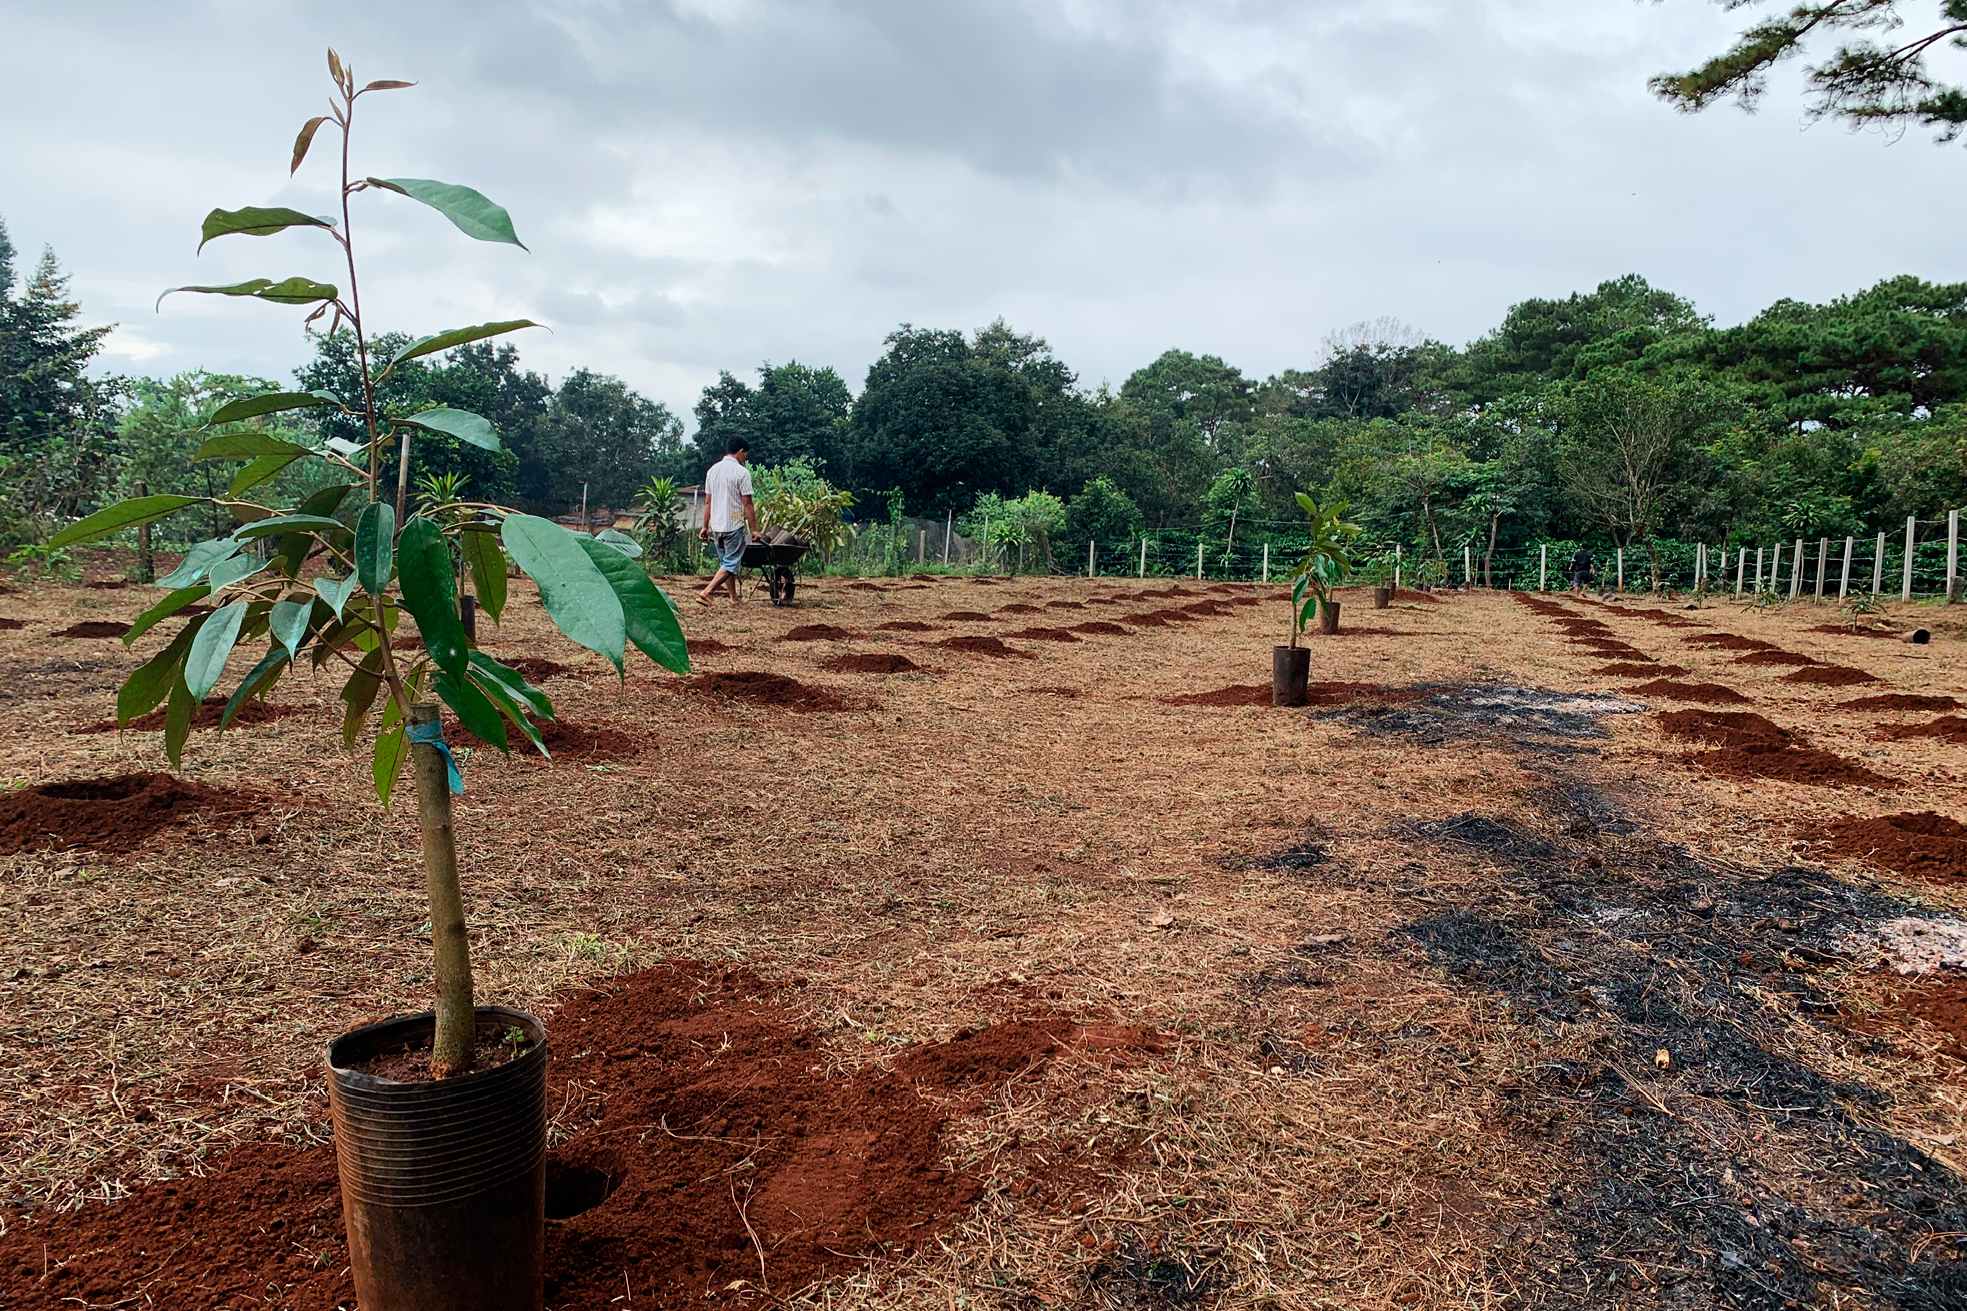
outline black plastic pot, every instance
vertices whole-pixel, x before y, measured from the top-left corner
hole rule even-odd
[[[530,1040],[529,1050],[507,1064],[446,1080],[399,1083],[359,1073],[351,1066],[379,1053],[402,1050],[407,1041],[427,1046],[434,1026],[432,1013],[401,1017],[352,1031],[328,1047],[331,1105],[353,1281],[361,1311],[540,1311],[543,1305],[547,1042],[543,1024],[528,1013],[500,1007],[478,1007],[476,1013],[480,1034],[520,1028]]]
[[[1373,608],[1378,609],[1385,609],[1390,607],[1394,591],[1391,587],[1380,586],[1373,589]]]
[[[1328,635],[1336,634],[1339,630],[1340,602],[1329,599],[1321,603],[1319,610],[1320,633]]]
[[[1298,706],[1306,703],[1310,650],[1304,647],[1274,646],[1273,651],[1273,676],[1272,689],[1274,706]]]

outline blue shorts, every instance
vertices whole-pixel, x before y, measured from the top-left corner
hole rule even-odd
[[[742,567],[744,550],[749,540],[748,530],[742,526],[735,529],[714,535],[714,544],[720,568],[735,575]]]

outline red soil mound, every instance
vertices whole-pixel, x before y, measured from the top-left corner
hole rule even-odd
[[[234,726],[266,723],[302,713],[302,707],[266,703],[252,699],[241,707],[233,719]],[[193,717],[191,727],[195,729],[217,729],[220,725],[228,698],[215,697],[203,701]],[[129,731],[158,731],[166,726],[167,708],[160,708],[131,721],[125,728]],[[112,719],[91,724],[74,731],[89,734],[117,731],[118,725]]]
[[[836,626],[822,623],[796,626],[784,634],[781,640],[795,642],[848,640],[852,638],[854,634]]]
[[[1735,663],[1753,666],[1810,666],[1818,663],[1814,658],[1804,655],[1773,648],[1763,648],[1737,658]]]
[[[1072,601],[1054,600],[1045,603],[1046,608],[1059,609],[1082,610],[1086,608],[1084,603]]]
[[[537,685],[549,679],[580,674],[580,670],[576,667],[552,660],[538,657],[521,657],[504,662],[530,684]],[[700,643],[690,641],[689,649],[693,655],[699,651]]]
[[[923,1090],[976,1092],[1037,1065],[1062,1048],[1133,1053],[1154,1050],[1154,1034],[1045,1017],[989,1027],[907,1053],[892,1073],[871,1065],[848,1075],[828,1074],[819,1035],[802,1027],[771,986],[747,972],[677,963],[643,971],[613,991],[576,994],[552,1021],[550,1087],[582,1086],[584,1109],[562,1122],[571,1137],[548,1155],[547,1302],[562,1311],[614,1311],[632,1297],[655,1308],[702,1304],[706,1293],[757,1295],[761,1249],[768,1281],[779,1296],[929,1241],[981,1194],[974,1179],[943,1167],[947,1113],[929,1102]],[[140,1189],[122,1202],[13,1222],[0,1244],[0,1279],[22,1311],[136,1303],[161,1307],[277,1306],[312,1311],[352,1305],[333,1150],[252,1145],[219,1157],[205,1176]]]
[[[910,581],[921,582],[933,582],[940,581],[943,576],[924,572],[918,572],[909,575]]]
[[[734,671],[702,674],[691,680],[698,691],[706,694],[768,706],[801,711],[823,711],[845,709],[845,703],[832,693],[810,687],[786,676],[762,671]]]
[[[1746,704],[1749,698],[1725,686],[1711,683],[1688,683],[1661,679],[1629,689],[1629,694],[1658,696],[1670,699],[1705,704]]]
[[[1967,825],[1929,811],[1865,819],[1853,818],[1833,822],[1821,830],[1814,844],[1830,856],[1867,860],[1896,873],[1943,882],[1967,880]]]
[[[1175,623],[1198,622],[1199,617],[1183,609],[1171,608],[1165,608],[1150,612],[1143,619],[1143,623],[1148,618],[1157,617],[1165,623]],[[1123,620],[1129,616],[1122,616]]]
[[[1726,712],[1684,710],[1658,713],[1654,718],[1661,730],[1672,736],[1709,741],[1724,746],[1735,746],[1753,742],[1800,743],[1798,736],[1754,712]]]
[[[1776,649],[1772,643],[1733,634],[1709,633],[1686,635],[1682,640],[1690,645],[1719,650],[1759,651],[1771,651]]]
[[[1690,670],[1676,665],[1662,665],[1655,662],[1629,662],[1602,666],[1592,671],[1595,675],[1626,678],[1670,678],[1688,674]]]
[[[1013,638],[1071,643],[1083,640],[1068,629],[1055,627],[1033,627],[1007,634]]]
[[[127,580],[119,579],[97,579],[86,582],[85,587],[91,590],[126,590],[130,585]]]
[[[1094,620],[1072,626],[1072,631],[1100,635],[1127,635],[1130,631],[1118,623],[1100,620]]]
[[[877,626],[877,631],[919,632],[936,631],[936,625],[920,621],[906,620],[884,622]]]
[[[1967,717],[1955,715],[1942,717],[1922,724],[1906,726],[1888,726],[1881,729],[1878,735],[1885,739],[1939,738],[1949,742],[1967,744]]]
[[[1685,758],[1717,774],[1739,777],[1783,780],[1822,787],[1865,786],[1896,789],[1898,783],[1837,755],[1814,748],[1787,745],[1779,741],[1749,741]]]
[[[535,725],[552,757],[558,760],[604,760],[629,758],[642,753],[647,747],[645,740],[618,729],[559,720],[537,721]],[[508,745],[514,758],[544,763],[544,759],[525,737],[508,725]],[[496,750],[460,726],[454,732],[458,741],[482,750]]]
[[[118,621],[85,621],[76,624],[56,634],[63,637],[93,639],[120,638],[129,633],[131,627],[129,623]]]
[[[916,671],[922,668],[906,657],[895,653],[860,653],[843,656],[827,663],[825,668],[842,672],[889,674]]]
[[[981,612],[960,610],[943,615],[943,619],[947,622],[986,622],[991,617]]]
[[[742,648],[711,638],[687,638],[687,649],[692,656],[714,654],[738,650]]]
[[[106,853],[124,853],[135,849],[160,831],[199,816],[224,817],[264,809],[265,798],[216,788],[158,773],[137,773],[119,776],[43,784],[0,796],[0,854],[79,847]]]
[[[1042,607],[1020,602],[1014,602],[1000,607],[999,614],[1038,614],[1043,613]]]
[[[0,617],[0,631],[16,631],[25,628],[24,622],[16,619]]]
[[[1894,693],[1859,698],[1838,704],[1838,709],[1865,711],[1902,711],[1933,712],[1967,709],[1959,700],[1950,696]]]
[[[1579,643],[1593,654],[1605,658],[1649,662],[1655,659],[1637,648],[1622,642],[1608,641],[1591,641]]]
[[[1155,612],[1136,612],[1117,616],[1120,622],[1140,627],[1167,627],[1170,621],[1165,617],[1165,612],[1153,611]]]
[[[1811,667],[1801,668],[1782,676],[1781,681],[1826,686],[1851,686],[1882,681],[1875,676],[1855,668],[1830,665],[1819,665]]]
[[[965,635],[947,639],[939,645],[950,649],[997,657],[1035,658],[1032,653],[1009,647],[999,637],[984,635]]]

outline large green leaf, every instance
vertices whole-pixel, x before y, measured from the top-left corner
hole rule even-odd
[[[551,720],[555,715],[554,707],[544,691],[530,684],[515,670],[497,661],[480,650],[474,650],[469,654],[473,677],[482,684],[489,683],[497,684],[512,699],[522,705],[528,715]]]
[[[479,605],[489,613],[495,622],[499,621],[507,600],[508,588],[508,571],[504,552],[497,531],[489,527],[467,527],[459,536],[459,547],[469,568],[475,595]]]
[[[298,447],[292,454],[271,454],[257,458],[237,471],[228,484],[228,495],[237,496],[269,481],[290,465],[308,453]]]
[[[605,528],[592,535],[595,541],[608,545],[621,554],[631,559],[639,559],[643,554],[643,548],[631,537],[613,528]]]
[[[193,641],[186,658],[183,681],[194,699],[201,700],[219,681],[246,617],[247,603],[242,601],[225,605],[209,616]]]
[[[502,447],[491,422],[478,414],[458,409],[442,407],[424,411],[406,418],[393,418],[391,422],[448,435],[475,446],[492,451],[500,451]]]
[[[314,531],[347,532],[346,525],[332,517],[297,513],[277,516],[247,524],[236,530],[232,536],[237,540],[244,541],[262,537],[296,531]]]
[[[202,584],[172,591],[159,603],[143,613],[134,623],[122,640],[127,647],[164,619],[209,595],[209,588]]]
[[[437,210],[451,220],[458,229],[474,239],[525,246],[518,239],[507,211],[471,187],[425,179],[397,178],[393,179],[368,179],[371,183],[410,197]]]
[[[622,607],[627,639],[658,665],[680,674],[691,671],[686,642],[675,608],[639,565],[611,546],[586,535],[571,535],[612,587]]]
[[[554,623],[569,639],[608,658],[618,670],[622,668],[627,629],[622,603],[610,581],[582,547],[580,538],[558,524],[533,515],[510,515],[504,522],[501,539],[517,565],[537,583],[543,604]]]
[[[488,676],[475,661],[469,673],[470,683],[490,701],[511,724],[519,729],[543,756],[550,756],[540,732],[527,716],[525,708],[512,696],[510,689],[496,679]]]
[[[370,595],[380,597],[387,587],[392,573],[395,529],[394,509],[387,502],[376,501],[365,506],[357,521],[354,546],[356,571],[364,588]]]
[[[240,709],[251,699],[264,695],[273,685],[290,662],[288,653],[277,648],[270,651],[254,666],[228,700],[221,718],[220,729],[222,733],[228,727]]]
[[[163,650],[132,673],[118,692],[116,717],[119,727],[151,711],[163,700],[177,681],[188,651],[209,615],[194,616]]]
[[[388,372],[405,361],[451,349],[457,346],[530,327],[542,326],[532,321],[524,319],[493,322],[450,330],[422,338],[403,348],[392,358],[384,372]]]
[[[168,289],[159,296],[158,305],[168,295],[181,292],[236,296],[249,296],[280,304],[301,305],[334,300],[338,295],[338,288],[331,284],[320,283],[301,277],[290,277],[277,283],[263,277],[235,284],[217,285],[186,285]]]
[[[340,695],[345,704],[343,735],[346,748],[352,752],[364,722],[383,684],[384,665],[381,650],[376,650],[369,653],[351,674]]]
[[[299,409],[341,404],[341,398],[335,393],[322,388],[310,391],[267,393],[234,401],[222,406],[207,419],[206,426],[213,427],[263,415]]]
[[[372,754],[372,776],[379,799],[387,807],[409,754],[409,749],[406,734],[407,724],[399,722],[392,727],[386,728],[379,733]]]
[[[100,538],[120,530],[159,519],[192,505],[205,502],[207,498],[176,495],[154,495],[127,499],[88,516],[55,534],[48,542],[49,548],[60,548]]]
[[[238,555],[218,562],[211,567],[208,578],[212,593],[215,595],[225,588],[267,568],[271,560],[253,556]]]
[[[454,680],[463,681],[467,662],[465,633],[458,613],[451,551],[440,527],[431,519],[416,517],[405,527],[399,542],[397,567],[403,604],[415,618],[421,639],[436,665]]]
[[[194,462],[216,459],[231,459],[250,460],[269,455],[291,453],[297,457],[312,454],[306,447],[257,431],[218,434],[205,439],[190,458]]]
[[[509,743],[504,721],[498,710],[482,691],[467,678],[453,679],[441,668],[432,675],[432,686],[442,700],[451,707],[463,726],[482,741],[504,752],[509,752]]]
[[[298,578],[303,565],[316,546],[316,535],[297,531],[282,537],[279,549],[281,572],[287,577]],[[352,488],[353,484],[336,484],[320,488],[306,498],[298,508],[298,513],[333,518],[342,501]],[[323,540],[335,540],[331,536]]]
[[[165,727],[164,744],[168,760],[174,768],[181,766],[183,749],[201,698],[192,693],[180,677],[173,680],[170,688]]]
[[[286,649],[292,659],[298,659],[300,647],[306,636],[314,608],[312,598],[306,601],[282,600],[272,606],[268,619],[273,642]]]
[[[313,587],[316,592],[333,610],[337,618],[341,617],[349,597],[359,583],[359,579],[352,573],[349,577],[338,580],[318,578],[313,581]]]
[[[185,588],[205,577],[215,565],[237,555],[241,544],[228,537],[197,543],[185,555],[178,566],[156,582],[156,586],[168,588]]]
[[[336,225],[332,218],[308,215],[285,207],[248,207],[237,210],[213,209],[203,221],[200,247],[217,237],[234,234],[257,236],[268,236],[297,226],[331,229]]]

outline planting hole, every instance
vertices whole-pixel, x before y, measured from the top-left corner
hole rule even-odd
[[[547,1166],[545,1189],[545,1215],[549,1221],[564,1221],[588,1212],[601,1204],[614,1192],[620,1181],[619,1176],[590,1165],[555,1162],[550,1160]]]

